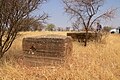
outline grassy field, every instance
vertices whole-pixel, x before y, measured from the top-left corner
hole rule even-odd
[[[49,34],[57,34],[66,35],[67,32],[22,32],[21,34],[20,32],[13,44],[9,51],[8,51],[0,62],[0,80],[120,80],[120,34],[110,34],[99,43],[93,42],[89,42],[88,46],[86,47],[79,43],[74,41],[73,44],[73,52],[71,60],[64,66],[60,66],[54,67],[55,66],[49,67],[42,67],[44,66],[38,67],[27,67],[22,64],[23,63],[22,60],[21,56],[22,52],[22,39],[25,37],[31,36],[35,36]]]

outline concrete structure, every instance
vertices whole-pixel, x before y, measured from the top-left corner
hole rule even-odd
[[[34,66],[46,64],[44,65],[54,65],[63,64],[69,57],[70,55],[71,57],[72,51],[72,41],[70,37],[58,35],[42,35],[44,36],[32,37],[28,37],[23,39],[23,46],[24,60],[25,64],[30,65],[32,64]]]
[[[86,32],[82,31],[84,32],[73,32],[67,33],[67,36],[70,36],[74,39],[72,40],[76,40],[80,42],[84,42],[86,37]],[[88,35],[88,41],[96,41],[94,40],[98,41],[96,40],[101,39],[102,35],[101,33],[93,32],[89,31],[87,35]]]

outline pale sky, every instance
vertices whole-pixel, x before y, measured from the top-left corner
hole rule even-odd
[[[48,2],[42,5],[42,7],[35,11],[34,14],[34,15],[38,15],[42,12],[48,13],[49,17],[50,15],[49,20],[47,20],[48,23],[52,23],[55,24],[56,27],[71,27],[71,25],[70,16],[64,12],[64,3],[63,5],[62,0],[48,0]],[[100,8],[101,12],[108,10],[110,8],[116,8],[120,7],[120,0],[106,0],[103,7]],[[120,26],[120,8],[116,14],[116,17],[110,21],[104,21],[100,24],[104,26],[109,26],[116,27]]]

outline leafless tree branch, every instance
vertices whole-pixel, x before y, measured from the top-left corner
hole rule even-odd
[[[0,58],[2,58],[2,57],[7,50],[8,52],[8,50],[11,46],[16,37],[17,33],[24,27],[22,26],[21,26],[24,21],[25,24],[24,20],[28,19],[32,18],[31,17],[30,13],[37,9],[37,7],[42,5],[43,3],[47,1],[48,0],[0,0]],[[44,21],[48,16],[48,15],[44,13],[45,14],[38,16],[40,17],[35,20],[37,20]]]
[[[103,4],[105,0],[63,0],[63,2],[65,5],[65,12],[69,14],[69,15],[73,17],[70,17],[74,19],[75,20],[76,18],[76,22],[80,22],[83,26],[85,29],[86,33],[86,37],[85,46],[87,43],[87,36],[89,28],[93,27],[92,26],[95,22],[96,21],[99,19],[111,19],[113,18],[115,14],[114,14],[116,10],[117,9],[112,9],[108,11],[104,12],[104,13],[99,15],[98,13],[100,8]],[[98,15],[97,17],[95,16]]]

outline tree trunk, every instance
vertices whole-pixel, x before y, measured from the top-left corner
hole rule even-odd
[[[0,45],[0,60],[3,56],[2,47]]]
[[[2,37],[0,37],[0,60],[2,58],[4,53],[2,51]]]
[[[86,30],[85,37],[85,42],[84,46],[87,46],[88,36],[88,29],[84,29]]]

